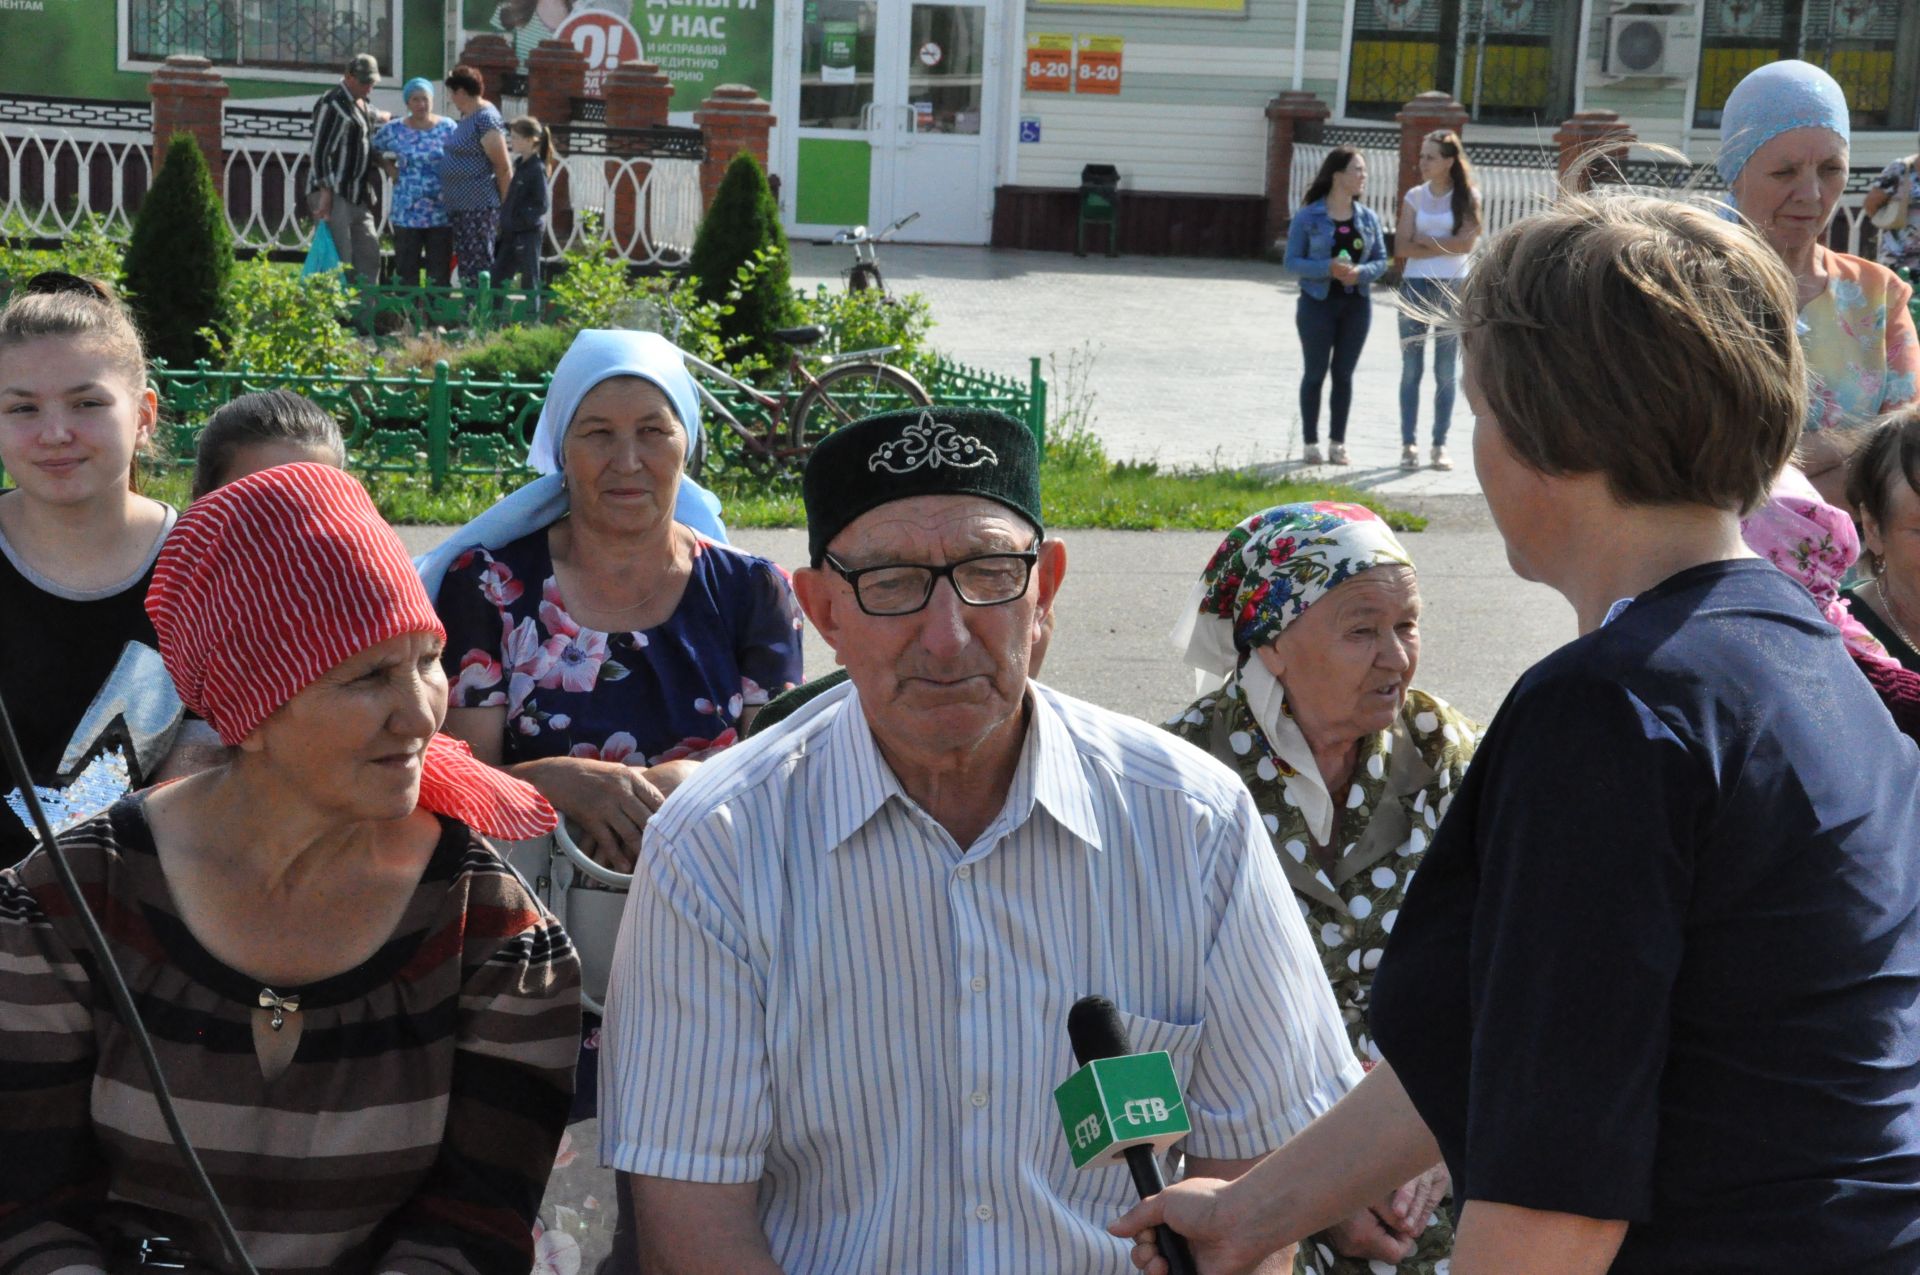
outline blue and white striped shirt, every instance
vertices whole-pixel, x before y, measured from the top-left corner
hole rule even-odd
[[[1194,1126],[1184,1150],[1204,1158],[1254,1158],[1273,1149],[1336,1101],[1361,1076],[1317,958],[1249,794],[1227,768],[1165,732],[1033,685],[1027,738],[1002,813],[964,850],[905,794],[880,755],[853,687],[839,688],[703,767],[651,821],[619,939],[602,1043],[601,1146],[606,1163],[629,1172],[709,1183],[760,1182],[759,1211],[775,1257],[786,1272],[1125,1271],[1127,1246],[1103,1230],[1133,1199],[1125,1167],[1073,1168],[1051,1093],[1076,1068],[1065,1026],[1069,1007],[1083,995],[1106,994],[1123,1010],[1135,1050],[1171,1053]]]

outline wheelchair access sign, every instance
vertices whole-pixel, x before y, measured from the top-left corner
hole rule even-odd
[[[1080,1069],[1054,1092],[1075,1168],[1121,1161],[1130,1146],[1149,1145],[1161,1154],[1190,1132],[1190,1124],[1170,1057],[1165,1051],[1097,1060]]]

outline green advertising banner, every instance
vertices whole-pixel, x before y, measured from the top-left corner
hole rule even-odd
[[[675,85],[670,110],[690,113],[721,84],[744,84],[770,98],[772,91],[774,0],[549,0],[533,5],[495,0],[463,0],[463,20],[467,35],[490,33],[506,35],[524,64],[528,52],[572,16],[583,11],[606,12],[626,19],[640,38],[643,59],[658,65]]]

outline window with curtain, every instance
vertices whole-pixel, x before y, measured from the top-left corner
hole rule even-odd
[[[219,66],[338,73],[355,53],[369,52],[379,59],[386,74],[400,0],[120,0],[126,17],[129,56],[136,61],[162,61],[171,54],[199,54]]]
[[[1718,128],[1726,97],[1745,74],[1764,63],[1797,57],[1824,67],[1845,89],[1855,130],[1912,130],[1916,124],[1916,91],[1920,86],[1920,6],[1896,0],[1706,0],[1694,127]]]
[[[1476,120],[1497,124],[1557,124],[1572,112],[1574,79],[1579,69],[1579,0],[1356,0],[1345,112],[1350,117],[1389,119],[1417,93],[1435,89],[1451,93]]]

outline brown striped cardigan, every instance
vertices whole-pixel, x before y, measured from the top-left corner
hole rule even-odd
[[[157,1049],[182,1119],[260,1271],[526,1275],[533,1258],[529,1230],[567,1118],[579,1036],[578,961],[567,937],[490,847],[457,822],[442,818],[443,834],[395,936],[362,966],[306,987],[273,990],[298,997],[302,1032],[293,1063],[273,1081],[263,1079],[251,1035],[260,984],[214,959],[193,937],[173,908],[137,794],[61,837],[86,896],[102,922]],[[130,1211],[210,1260],[220,1254],[200,1210],[168,1138],[129,1035],[117,1019],[51,864],[41,851],[0,875],[0,1273],[30,1275],[105,1265],[99,1239],[108,1218]]]

